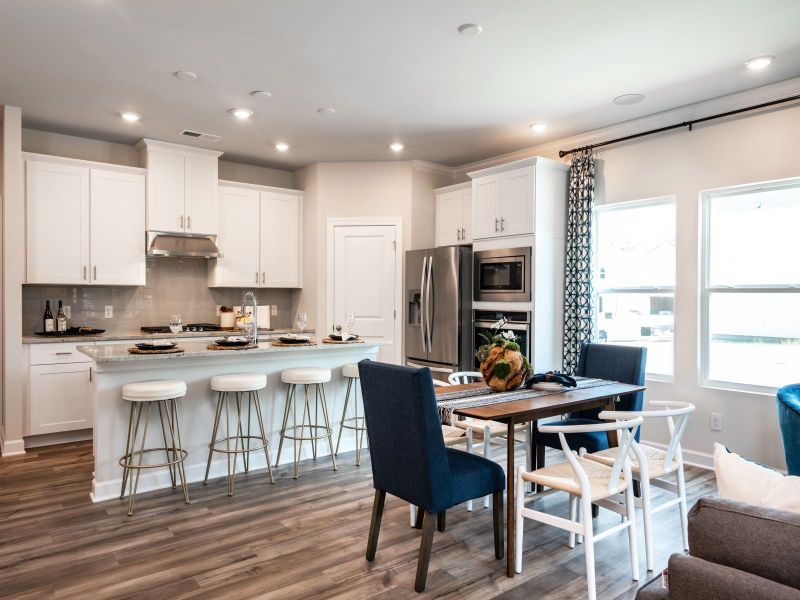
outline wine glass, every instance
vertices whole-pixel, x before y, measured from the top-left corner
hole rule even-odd
[[[297,317],[296,324],[302,336],[304,330],[308,323],[308,318],[306,312],[298,312]]]
[[[177,314],[173,314],[170,318],[169,328],[172,333],[176,334],[182,331],[182,322],[181,315]]]
[[[347,330],[348,335],[352,333],[352,328],[355,323],[355,314],[352,312],[347,312],[346,314],[346,318],[345,318]]]

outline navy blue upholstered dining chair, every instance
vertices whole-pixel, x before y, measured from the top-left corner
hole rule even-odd
[[[444,512],[457,504],[493,494],[493,521],[495,557],[503,559],[503,491],[505,487],[505,476],[502,467],[488,459],[445,446],[431,375],[427,367],[418,369],[365,360],[359,363],[359,370],[375,492],[366,558],[369,562],[375,558],[385,498],[387,493],[417,506],[422,512],[422,536],[414,589],[421,593],[425,588],[435,526],[438,520],[440,532],[444,527]]]
[[[792,384],[780,388],[777,393],[777,404],[778,416],[783,442],[786,461],[789,475],[800,476],[800,384]]]
[[[576,376],[609,380],[636,385],[644,385],[647,348],[597,343],[582,343]],[[608,449],[608,439],[605,432],[566,434],[569,447],[576,449],[584,448],[588,454]],[[556,434],[538,432],[535,427],[534,443],[537,447],[537,468],[543,467],[544,447],[559,449],[563,448]],[[603,409],[599,407],[570,414],[567,419],[560,421],[558,425],[585,425],[602,423],[598,416]],[[621,397],[615,408],[622,411],[641,411],[643,404],[643,391]],[[638,431],[635,440],[639,441]]]

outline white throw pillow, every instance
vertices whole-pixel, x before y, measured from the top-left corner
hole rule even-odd
[[[718,489],[721,497],[749,503],[766,507],[795,512],[800,512],[800,476],[786,476],[774,470],[749,461],[730,451],[723,444],[716,443],[714,455],[715,469]]]

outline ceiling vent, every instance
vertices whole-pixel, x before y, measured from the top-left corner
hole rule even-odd
[[[221,140],[221,136],[216,135],[208,133],[199,132],[191,130],[185,129],[180,132],[180,136],[181,135],[192,138],[204,140],[217,142]]]

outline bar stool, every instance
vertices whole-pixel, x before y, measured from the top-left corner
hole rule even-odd
[[[176,473],[182,487],[185,503],[189,504],[188,490],[183,463],[189,454],[181,446],[177,399],[186,395],[187,389],[185,382],[176,380],[154,380],[127,384],[122,387],[122,398],[131,404],[125,455],[118,461],[123,470],[120,499],[124,498],[126,483],[128,487],[128,516],[132,516],[135,497],[137,491],[140,473],[142,469],[165,467],[169,468],[173,488],[176,487]],[[151,407],[154,403],[157,407],[165,447],[153,448],[145,447]],[[157,464],[142,464],[144,454],[153,452],[165,452],[166,462]],[[141,443],[136,451],[139,426],[143,419],[144,423]],[[167,429],[171,433],[167,442]],[[134,478],[130,471],[136,471]]]
[[[238,454],[242,454],[245,474],[249,472],[249,453],[263,449],[266,458],[267,470],[270,483],[274,483],[268,448],[269,444],[265,432],[258,391],[267,387],[266,375],[258,373],[240,373],[214,376],[211,380],[211,390],[218,392],[218,398],[205,475],[203,484],[207,485],[210,468],[214,452],[224,453],[227,457],[227,496],[233,496]],[[230,423],[230,411],[231,395],[234,395],[237,420],[236,431],[232,433]],[[251,435],[251,415],[254,407],[260,435]],[[217,438],[223,409],[225,417],[225,437]],[[246,428],[243,424],[243,397],[246,393],[247,405]],[[261,445],[250,447],[253,439],[257,440]],[[224,442],[225,448],[217,447]],[[231,451],[231,442],[235,444]]]
[[[348,380],[345,401],[339,429],[335,454],[337,457],[343,430],[345,428],[356,431],[356,466],[360,466],[361,450],[363,446],[364,433],[366,429],[365,421],[363,416],[359,416],[358,402],[359,376],[358,364],[353,363],[342,366],[342,375]],[[354,400],[353,398],[354,417],[347,418],[346,416],[350,400],[351,390],[353,390]]]
[[[289,384],[287,394],[276,463],[278,467],[284,439],[293,439],[294,467],[294,479],[299,478],[299,464],[303,442],[307,440],[312,442],[313,459],[317,458],[317,439],[327,438],[331,454],[334,472],[337,468],[332,441],[332,433],[325,394],[324,384],[331,380],[331,370],[326,368],[295,368],[282,371],[281,382]],[[298,425],[297,408],[296,389],[298,385],[304,386],[303,416]],[[309,386],[315,386],[314,418],[312,423],[312,418],[308,390]],[[319,412],[321,406],[323,423],[319,424]],[[288,426],[290,412],[292,416],[292,426]],[[307,428],[309,435],[304,435]]]

